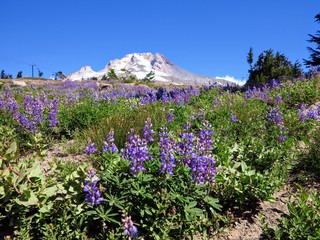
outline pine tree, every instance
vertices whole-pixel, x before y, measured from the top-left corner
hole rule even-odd
[[[6,79],[7,77],[4,70],[2,70],[0,75],[0,79]]]
[[[22,78],[22,71],[20,71],[17,73],[17,77],[15,78]]]
[[[120,79],[119,78],[115,72],[115,70],[114,69],[110,69],[107,74],[107,78],[110,80],[111,79],[116,80]]]
[[[247,58],[250,67],[249,74],[249,78],[245,86],[261,86],[269,83],[273,79],[280,80],[278,81],[285,80],[300,77],[302,74],[301,66],[298,62],[292,63],[287,58],[287,57],[279,52],[274,53],[272,49],[263,51],[259,56],[256,63],[252,67],[251,56],[250,51]]]
[[[250,66],[249,74],[252,70],[253,56],[253,51],[252,47],[250,47],[247,57],[247,61]]]
[[[311,67],[312,66],[320,66],[320,31],[318,30],[315,35],[309,34],[310,39],[308,41],[317,45],[315,49],[310,47],[307,47],[308,51],[312,54],[310,54],[310,58],[309,60],[305,60],[304,58],[304,62],[307,66]],[[320,13],[318,13],[315,17],[316,20],[315,21],[320,23]]]
[[[141,80],[144,82],[151,82],[155,77],[155,73],[152,71],[151,71],[145,76],[146,77]]]

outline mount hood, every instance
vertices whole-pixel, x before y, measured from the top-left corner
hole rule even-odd
[[[225,79],[216,78],[212,77],[207,77],[191,73],[185,69],[181,68],[174,64],[161,54],[157,53],[154,54],[150,53],[133,53],[127,55],[121,59],[116,59],[111,61],[101,70],[97,72],[93,71],[90,66],[84,66],[79,70],[67,76],[67,79],[76,81],[83,80],[88,80],[94,78],[101,79],[104,75],[107,76],[108,72],[112,69],[115,71],[116,75],[120,77],[127,73],[123,70],[125,70],[136,77],[138,79],[142,79],[146,77],[146,75],[152,71],[154,75],[153,81],[158,82],[177,84],[200,84],[217,83],[223,85],[234,85],[234,82],[229,81]]]

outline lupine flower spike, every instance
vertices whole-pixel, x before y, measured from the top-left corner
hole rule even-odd
[[[86,173],[87,178],[84,183],[84,187],[83,191],[87,194],[86,195],[85,201],[91,205],[91,206],[98,205],[102,202],[103,198],[102,198],[98,188],[97,183],[99,180],[99,178],[95,176],[95,171],[93,168],[89,168],[88,171],[87,175]]]
[[[104,145],[102,151],[103,153],[108,151],[112,153],[114,153],[118,152],[118,148],[117,147],[114,143],[114,131],[115,130],[111,129],[104,142]]]
[[[131,221],[131,216],[128,216],[128,212],[127,214],[126,212],[122,214],[122,221],[124,229],[124,235],[127,235],[128,239],[129,240],[134,239],[138,237],[138,231],[136,226],[134,226],[132,219]]]
[[[147,118],[146,122],[145,120],[145,125],[143,129],[143,138],[149,143],[155,142],[154,141],[154,133],[153,128],[152,130],[153,125],[151,121],[151,118]]]
[[[144,161],[150,160],[151,156],[150,158],[148,151],[147,142],[145,139],[141,139],[139,135],[134,133],[134,132],[133,128],[129,133],[128,141],[126,142],[125,147],[121,152],[122,157],[130,161],[130,170],[135,177],[139,171],[143,171],[147,169],[145,167],[144,165]]]
[[[90,155],[96,152],[97,152],[97,150],[94,143],[92,143],[90,138],[88,138],[87,141],[86,146],[84,151],[86,155]]]

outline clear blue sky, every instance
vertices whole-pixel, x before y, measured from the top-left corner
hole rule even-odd
[[[314,16],[320,12],[320,0],[242,0],[226,0],[222,1],[206,0],[161,0],[157,1],[143,0],[120,0],[116,1],[98,0],[89,1],[77,0],[57,0],[53,1],[39,0],[28,1],[24,0],[5,0],[0,3],[1,14],[0,19],[0,68],[11,74],[15,77],[18,71],[22,70],[24,76],[31,76],[31,70],[30,64],[36,64],[35,72],[37,68],[44,72],[44,77],[50,77],[53,72],[62,71],[67,74],[77,71],[82,65],[90,65],[96,71],[101,70],[111,59],[120,58],[129,53],[138,52],[162,53],[175,64],[194,73],[212,77],[229,75],[239,79],[246,79],[248,75],[248,65],[246,61],[246,56],[250,47],[252,47],[256,58],[262,51],[271,48],[284,54],[292,61],[301,60],[310,57],[306,47],[311,45],[307,41],[309,33],[313,34],[320,29],[320,24],[314,22]]]

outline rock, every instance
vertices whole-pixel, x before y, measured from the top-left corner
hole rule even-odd
[[[19,86],[26,87],[27,85],[24,81],[14,80],[11,82],[15,85]]]

